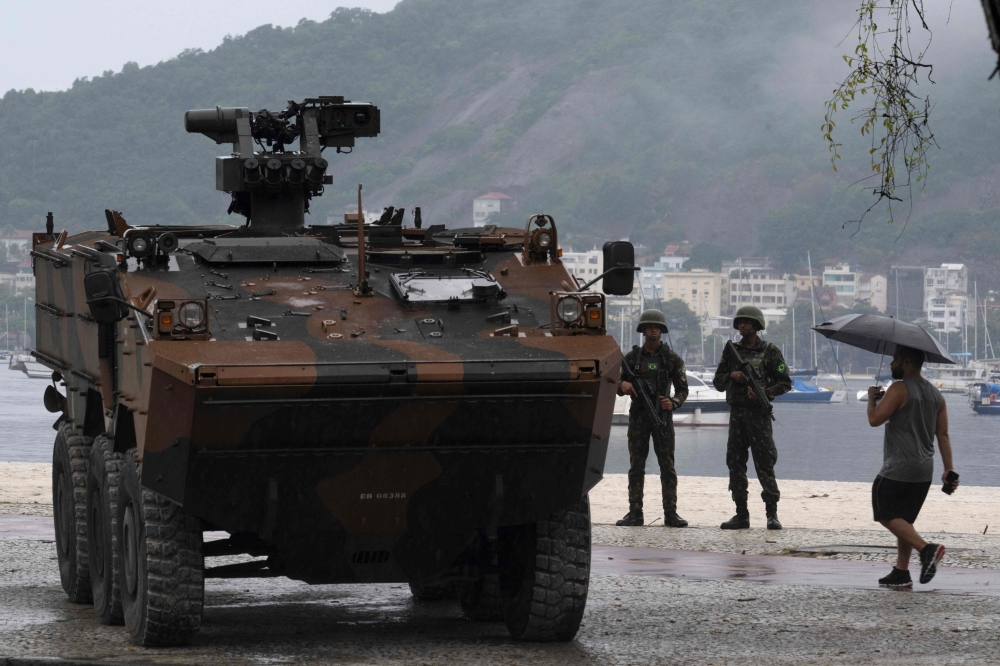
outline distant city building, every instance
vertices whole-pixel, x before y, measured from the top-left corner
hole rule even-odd
[[[927,267],[924,272],[924,310],[929,311],[929,301],[945,293],[955,291],[968,293],[968,268],[963,264],[942,264],[937,268]]]
[[[585,252],[563,251],[561,260],[568,272],[581,280],[581,284],[588,282],[603,273],[603,251],[596,248]],[[600,291],[600,284],[595,284],[596,290]]]
[[[656,297],[662,300],[668,300],[673,297],[665,295],[664,288],[664,276],[671,273],[676,273],[682,270],[683,263],[688,259],[684,256],[663,255],[656,262],[649,266],[643,266],[639,276],[640,283],[642,287],[644,297],[655,304]]]
[[[491,192],[489,193],[475,197],[473,203],[473,222],[475,227],[481,227],[486,225],[488,216],[493,213],[499,213],[507,211],[512,198],[505,194],[498,192]]]
[[[968,322],[970,301],[968,293],[968,268],[963,264],[941,264],[938,268],[929,267],[924,270],[924,296],[923,305],[927,320],[940,332],[948,333],[962,331]]]
[[[711,334],[712,320],[722,315],[723,305],[728,302],[729,286],[729,273],[713,272],[706,269],[692,269],[691,271],[669,272],[664,274],[662,285],[663,300],[678,299],[684,301],[699,318],[707,332]]]
[[[35,278],[30,259],[26,259],[18,264],[15,280],[15,293],[21,293],[27,291],[34,291],[35,287]]]
[[[751,257],[740,260],[723,262],[722,269],[728,276],[728,306],[724,306],[725,314],[732,315],[741,305],[752,304],[762,308],[783,308],[790,304],[794,297],[795,284],[791,275],[785,274],[772,267],[768,259]]]
[[[764,315],[766,326],[769,330],[773,326],[783,321],[788,315],[788,308],[762,308],[761,310],[763,315]]]
[[[27,230],[16,230],[10,231],[4,230],[0,230],[0,241],[7,243],[9,245],[17,245],[23,248],[30,249],[33,231]]]
[[[812,285],[812,291],[810,288],[810,276],[807,274],[793,274],[788,277],[793,282],[793,293],[791,297],[793,303],[803,302],[807,303],[811,302],[813,290],[817,293],[822,284],[822,275],[814,271],[811,277]]]
[[[968,322],[969,316],[970,298],[967,293],[958,291],[947,291],[935,294],[928,302],[927,320],[938,331],[948,333],[963,331]]]
[[[886,313],[887,303],[887,292],[888,280],[885,275],[869,273],[865,273],[860,276],[857,285],[857,292],[856,296],[857,300],[864,300],[868,301],[871,307],[876,309],[882,313]]]
[[[853,307],[857,292],[858,274],[854,272],[847,263],[839,263],[825,268],[822,275],[822,284],[826,287],[833,287],[836,292],[838,303],[847,308]]]

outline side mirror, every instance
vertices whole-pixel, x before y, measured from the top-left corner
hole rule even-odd
[[[115,323],[124,319],[128,312],[120,286],[112,270],[108,269],[93,271],[84,277],[84,288],[91,315],[97,322],[104,324]]]
[[[602,289],[605,294],[620,296],[632,294],[634,279],[634,246],[628,241],[615,241],[604,244],[603,249],[604,271],[615,268],[621,268],[609,273],[602,279]]]

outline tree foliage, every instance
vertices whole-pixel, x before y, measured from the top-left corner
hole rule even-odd
[[[910,190],[913,185],[923,185],[929,171],[928,150],[937,143],[928,123],[931,110],[929,95],[920,100],[915,92],[921,73],[932,83],[933,66],[923,61],[932,36],[926,22],[923,0],[862,0],[856,25],[858,38],[853,53],[842,56],[851,71],[825,104],[827,111],[821,128],[831,156],[830,160],[835,171],[841,145],[833,139],[835,127],[834,116],[839,111],[845,111],[858,101],[862,109],[851,118],[851,124],[861,120],[860,134],[871,139],[869,151],[872,175],[865,179],[877,181],[867,189],[878,198],[862,214],[857,223],[859,229],[866,214],[883,201],[887,202],[887,212],[892,222],[892,201],[903,201],[896,191],[900,187]],[[915,51],[911,43],[912,23],[917,23],[927,36],[927,44]]]

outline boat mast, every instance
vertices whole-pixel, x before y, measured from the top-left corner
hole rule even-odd
[[[795,325],[795,315],[794,300],[791,310],[792,310],[792,367],[797,368],[796,357]]]
[[[815,308],[816,297],[814,291],[814,285],[811,264],[811,255],[810,251],[807,251],[807,256],[809,276],[812,314],[812,324],[814,329],[816,325]],[[818,370],[816,335],[815,331],[813,331],[812,344],[812,357],[814,369]],[[898,307],[898,299],[897,301],[897,309]]]
[[[978,319],[979,315],[978,310],[978,295],[977,284],[974,280],[974,297],[975,301],[974,312],[974,352],[973,350],[974,361],[978,360]]]

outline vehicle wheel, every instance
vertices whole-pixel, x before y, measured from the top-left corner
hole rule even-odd
[[[120,591],[118,580],[120,565],[117,512],[120,473],[123,457],[112,450],[111,444],[105,436],[98,436],[92,445],[86,490],[88,499],[87,539],[89,554],[89,570],[94,606],[101,624],[122,625],[124,621]]]
[[[457,591],[455,586],[452,582],[440,583],[414,583],[412,582],[408,584],[415,601],[426,602],[453,600],[457,599]]]
[[[200,628],[203,608],[204,586],[204,560],[202,550],[202,533],[200,521],[182,513],[177,506],[157,493],[141,487],[136,451],[132,449],[126,454],[121,466],[117,511],[120,551],[119,582],[126,629],[134,643],[145,646],[174,646],[186,643]]]
[[[499,587],[498,574],[487,574],[477,580],[463,584],[460,590],[459,599],[464,615],[470,620],[486,622],[496,622],[504,620],[504,606]]]
[[[500,587],[504,602],[504,618],[511,635],[516,639],[542,642],[571,640],[577,633],[584,612],[589,582],[591,542],[589,500],[585,496],[579,503],[532,525],[506,530],[500,545]]]
[[[87,465],[91,440],[73,433],[70,424],[60,426],[55,440],[53,456],[52,481],[54,522],[56,537],[57,556],[62,587],[72,603],[91,603],[91,597],[87,541],[86,485]]]

